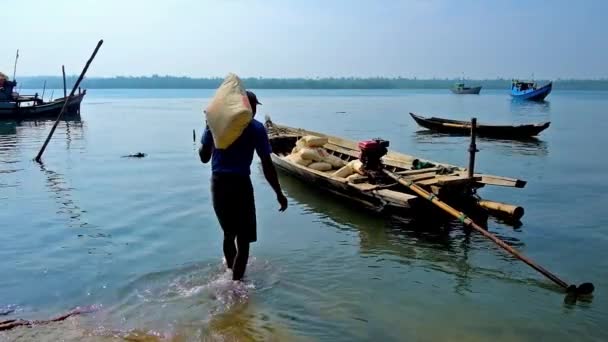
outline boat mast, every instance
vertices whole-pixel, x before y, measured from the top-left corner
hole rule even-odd
[[[16,54],[14,65],[13,81],[15,81],[17,65],[18,60],[19,56],[19,49],[17,49]]]

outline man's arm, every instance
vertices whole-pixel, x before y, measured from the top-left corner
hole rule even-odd
[[[287,199],[284,195],[281,188],[278,178],[276,170],[272,162],[270,155],[263,155],[265,156],[260,156],[262,165],[263,172],[266,179],[271,186],[275,193],[277,197],[280,207],[279,211],[283,211],[287,209],[288,203]]]
[[[208,163],[211,158],[213,150],[214,145],[213,144],[213,139],[210,131],[208,127],[206,127],[204,131],[203,136],[201,140],[201,144],[202,144],[199,149],[199,156],[202,163]]]
[[[280,206],[280,211],[287,210],[288,202],[282,191],[274,165],[271,159],[271,147],[267,133],[263,126],[258,130],[256,132],[256,144],[255,149],[261,161],[264,175],[266,179],[271,186],[275,193]]]

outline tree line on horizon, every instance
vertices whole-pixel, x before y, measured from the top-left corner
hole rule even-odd
[[[335,78],[243,78],[246,87],[252,89],[444,89],[449,88],[461,81],[458,79],[439,79],[395,78],[384,77],[362,78],[353,77]],[[81,88],[99,89],[216,89],[221,83],[224,78],[198,78],[152,75],[154,76],[121,76],[104,78],[100,77],[86,78],[81,84]],[[559,79],[554,81],[554,88],[564,90],[608,90],[608,79],[585,80],[577,79]],[[59,89],[63,87],[62,76],[29,76],[17,78],[20,88],[35,89],[42,88],[45,81],[47,89]],[[512,81],[508,79],[497,78],[492,80],[465,80],[466,85],[480,85],[486,89],[509,89]],[[76,76],[67,76],[68,89],[74,84],[77,78]],[[537,83],[542,84],[549,82],[548,80],[537,80]]]

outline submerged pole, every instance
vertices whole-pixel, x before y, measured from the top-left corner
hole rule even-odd
[[[475,155],[478,151],[476,147],[476,129],[477,119],[472,117],[471,122],[471,140],[470,145],[468,150],[469,152],[469,158],[468,177],[473,179],[474,175],[475,159]]]
[[[93,53],[90,58],[87,62],[72,90],[68,97],[63,101],[65,101],[61,110],[51,130],[42,147],[34,160],[40,163],[41,161],[41,157],[45,150],[63,114],[67,108],[69,103],[74,95],[77,88],[79,89],[79,86],[85,75],[91,63],[95,57],[98,51],[103,43],[103,40],[100,40],[97,45]]]

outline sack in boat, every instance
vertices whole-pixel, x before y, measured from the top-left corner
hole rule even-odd
[[[242,83],[237,75],[230,73],[217,90],[213,98],[205,111],[206,120],[214,140],[215,148],[222,149],[226,149],[238,138],[253,119],[252,109]]]
[[[328,163],[332,165],[333,168],[338,169],[346,165],[346,162],[338,157],[330,154],[325,153],[327,154],[323,161]]]
[[[332,174],[333,176],[343,178],[349,178],[349,176],[354,175],[365,175],[365,174],[363,170],[363,165],[361,161],[357,159],[358,160],[353,160],[348,163]]]
[[[320,137],[309,135],[308,136],[304,136],[296,142],[296,146],[303,147],[321,147],[326,144],[328,143],[328,139],[325,137]]]
[[[314,162],[307,166],[310,168],[319,171],[328,171],[332,169],[332,168],[331,164],[323,162]]]
[[[309,166],[309,165],[314,162],[311,160],[307,160],[302,158],[300,154],[296,153],[295,154],[291,154],[284,158],[287,160],[299,165],[305,166]]]
[[[342,178],[346,178],[354,173],[354,171],[349,163],[332,174],[332,176]]]
[[[350,165],[354,172],[359,174],[361,175],[365,175],[365,173],[363,169],[363,165],[361,161],[357,159],[348,163],[348,165]]]
[[[324,161],[324,160],[328,155],[326,151],[320,148],[310,148],[304,147],[306,148],[300,148],[299,153],[303,159],[311,160],[319,162]]]

